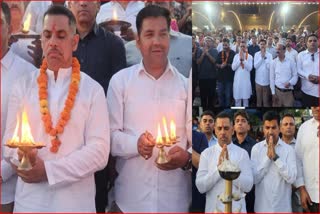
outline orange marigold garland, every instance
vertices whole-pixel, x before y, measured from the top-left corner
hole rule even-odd
[[[222,52],[222,64],[227,64],[227,63],[229,56],[229,52],[231,51],[228,50],[226,55],[226,59],[224,54],[226,53],[223,51]]]
[[[42,120],[44,124],[45,130],[50,136],[52,136],[50,151],[53,153],[57,153],[61,144],[61,142],[58,135],[63,133],[65,125],[67,124],[70,118],[71,112],[74,106],[75,99],[79,89],[80,77],[80,65],[77,59],[74,57],[72,60],[72,71],[70,84],[69,88],[69,92],[67,97],[63,111],[61,112],[59,120],[54,129],[53,127],[52,120],[48,105],[48,77],[46,71],[48,66],[45,58],[40,68],[40,73],[38,79],[37,79],[39,91],[39,99],[40,111],[42,115]]]
[[[244,69],[244,65],[242,60],[241,63],[240,62],[242,69]],[[246,56],[245,58],[247,61],[248,57],[248,52],[246,52]],[[240,52],[240,55],[242,55],[242,52]]]

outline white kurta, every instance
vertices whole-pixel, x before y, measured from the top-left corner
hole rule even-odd
[[[239,54],[236,54],[233,60],[232,66],[232,70],[235,71],[234,81],[233,84],[233,95],[234,99],[249,99],[252,93],[251,83],[250,78],[250,73],[252,69],[253,65],[253,57],[249,54],[248,53],[248,58],[243,61],[244,67],[244,68],[241,67]]]
[[[103,89],[100,85],[84,73],[81,73],[81,78],[78,92],[74,106],[71,113],[71,117],[64,129],[64,131],[59,137],[62,143],[57,154],[49,152],[51,144],[50,137],[45,131],[39,107],[37,79],[39,71],[16,83],[14,87],[10,98],[6,133],[4,138],[7,139],[11,138],[16,122],[16,113],[24,106],[28,115],[32,133],[35,141],[45,143],[46,147],[38,150],[39,157],[44,160],[48,181],[37,183],[25,183],[18,177],[16,196],[15,199],[15,212],[95,212],[95,193],[94,172],[106,167],[109,151],[109,129],[108,114],[105,96]],[[64,106],[64,103],[68,93],[71,74],[71,68],[66,69],[60,69],[57,80],[55,82],[53,71],[47,70],[48,76],[48,93],[49,107],[53,124],[55,125]],[[16,156],[16,151],[11,149],[5,149],[5,155],[7,158]]]
[[[6,124],[9,99],[13,84],[20,78],[23,78],[27,75],[36,70],[36,68],[31,64],[22,59],[11,51],[10,49],[6,54],[1,60],[1,141],[3,140],[3,136],[6,128]],[[2,146],[1,155],[1,174],[3,181],[1,185],[1,204],[6,204],[10,203],[14,200],[14,196],[17,177],[14,172],[10,164],[3,160],[3,148]],[[3,146],[6,142],[2,142]]]
[[[219,157],[222,150],[221,146],[217,144],[204,150],[201,154],[200,159],[199,166],[196,179],[196,185],[200,193],[206,193],[206,203],[205,212],[224,212],[224,204],[216,197],[219,195],[224,193],[225,187],[225,180],[221,178],[217,167]],[[227,147],[229,155],[230,161],[235,164],[237,164],[241,171],[240,175],[237,179],[233,181],[233,192],[237,192],[240,184],[240,192],[249,192],[253,185],[253,178],[252,169],[251,163],[247,151],[237,146],[232,143],[230,143]],[[232,211],[235,212],[239,208],[241,213],[246,212],[246,206],[245,199],[243,198],[239,201],[233,201],[232,206]]]
[[[273,213],[278,212],[292,212],[291,201],[292,185],[296,178],[297,173],[296,160],[294,149],[279,138],[278,142],[275,148],[275,151],[279,157],[276,161],[270,160],[267,155],[267,144],[265,140],[254,145],[251,152],[251,158],[254,165],[255,200],[254,208],[255,212],[269,212]]]
[[[122,70],[115,74],[111,79],[107,95],[108,107],[110,111],[111,145],[111,154],[117,157],[116,168],[119,174],[115,183],[115,199],[120,209],[124,212],[187,212],[191,201],[191,176],[190,172],[179,169],[165,171],[158,169],[155,165],[155,160],[158,155],[158,149],[154,148],[152,157],[147,160],[140,156],[137,149],[137,143],[139,136],[147,130],[155,137],[157,136],[157,129],[158,123],[162,124],[162,117],[167,117],[167,124],[172,119],[176,122],[177,134],[180,138],[180,142],[177,145],[187,150],[186,118],[187,100],[187,90],[188,84],[187,79],[180,74],[170,63],[164,74],[157,80],[146,72],[141,61],[141,63]],[[168,151],[169,147],[164,149]]]

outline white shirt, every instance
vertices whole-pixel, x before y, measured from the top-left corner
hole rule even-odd
[[[28,116],[32,134],[36,142],[43,142],[47,146],[38,150],[38,156],[44,160],[45,168],[48,180],[40,183],[24,183],[20,177],[17,182],[14,212],[95,212],[95,191],[94,172],[98,171],[106,166],[110,149],[109,142],[109,129],[107,105],[103,88],[86,74],[82,72],[78,93],[71,114],[71,118],[64,128],[64,132],[58,136],[62,143],[57,154],[50,152],[51,141],[49,136],[46,132],[41,117],[38,94],[37,78],[40,72],[38,71],[17,83],[13,88],[9,105],[7,129],[4,139],[11,139],[16,123],[16,114],[23,107],[25,108]],[[48,95],[49,107],[54,127],[57,122],[64,105],[69,89],[71,73],[71,68],[59,69],[57,80],[55,82],[53,71],[47,69],[48,79]],[[16,150],[5,148],[5,157],[10,158],[16,156]]]
[[[297,62],[298,74],[300,76],[301,80],[301,89],[304,93],[315,97],[319,97],[319,84],[315,84],[309,81],[307,77],[311,74],[314,75],[319,76],[319,48],[315,54],[314,52],[314,61],[312,61],[311,53],[312,55],[312,53],[307,50],[303,51],[299,53]]]
[[[290,58],[292,60],[296,63],[297,61],[298,52],[294,49],[292,47],[290,51],[287,50],[289,49],[286,49],[285,56],[286,58]]]
[[[29,14],[31,14],[30,30],[40,34],[42,33],[43,25],[43,16],[46,10],[52,5],[52,1],[30,1],[25,11],[23,19],[23,23],[25,22]]]
[[[200,193],[206,193],[206,203],[205,212],[224,212],[224,204],[216,197],[219,195],[224,193],[225,187],[225,180],[221,178],[217,166],[219,157],[222,150],[221,146],[217,144],[213,146],[206,149],[201,153],[200,158],[199,166],[196,179],[196,186]],[[227,147],[230,161],[235,164],[237,164],[241,171],[240,175],[237,179],[233,181],[233,192],[237,192],[240,183],[240,192],[249,192],[253,185],[253,177],[252,172],[251,165],[248,154],[245,150],[235,145],[231,142]],[[239,201],[233,201],[232,206],[232,211],[235,211],[241,207],[241,213],[246,212],[246,206],[245,199],[243,198]]]
[[[277,52],[275,48],[275,47],[272,46],[270,47],[267,46],[266,48],[267,52],[271,53],[273,58],[273,59],[277,57],[277,53],[275,52]]]
[[[217,49],[218,53],[222,51],[223,49],[223,42],[221,42],[217,45]]]
[[[278,57],[272,61],[270,69],[270,86],[272,94],[273,96],[275,93],[275,86],[276,86],[281,89],[293,89],[293,87],[297,82],[298,79],[297,72],[296,64],[291,60],[286,57],[285,57],[283,61],[281,62]],[[290,84],[289,88],[285,88],[285,83],[286,83],[289,82]]]
[[[137,15],[141,9],[145,7],[145,6],[144,2],[140,1],[131,1],[130,0],[125,10],[117,1],[111,1],[107,3],[106,3],[101,6],[100,10],[97,15],[96,20],[98,24],[102,23],[103,22],[111,20],[115,17],[113,17],[114,12],[116,13],[118,21],[119,20],[126,21],[130,23],[132,28],[134,32],[137,32],[136,25],[136,19]]]
[[[137,149],[138,138],[147,130],[156,138],[158,123],[162,124],[162,117],[167,117],[167,124],[172,118],[176,124],[177,136],[180,136],[180,141],[177,145],[187,150],[186,120],[188,88],[187,79],[183,76],[169,63],[163,75],[157,80],[145,71],[143,64],[141,63],[122,70],[115,74],[112,78],[109,85],[107,97],[108,105],[110,112],[111,144],[111,151],[112,155],[117,157],[116,166],[119,175],[115,182],[115,195],[116,203],[123,212],[187,212],[191,198],[191,173],[178,169],[166,171],[158,169],[155,165],[155,161],[159,151],[155,146],[152,157],[147,160],[140,156]],[[164,148],[167,151],[171,148]]]
[[[34,60],[33,59],[28,53],[28,51],[32,52],[31,51],[28,47],[29,46],[35,46],[31,43],[35,40],[34,39],[30,39],[26,38],[27,39],[20,39],[16,42],[12,44],[11,45],[10,49],[16,54],[28,62],[32,64],[34,64]],[[29,35],[33,35],[36,34],[35,32],[31,31],[28,32]]]
[[[27,74],[37,69],[34,66],[22,59],[10,50],[9,50],[1,60],[1,141],[3,140],[3,136],[6,128],[7,115],[8,109],[8,103],[13,84],[20,78],[22,78]],[[3,152],[4,148],[2,146],[1,155],[1,174],[3,181],[1,185],[1,204],[6,204],[10,203],[14,201],[14,196],[15,188],[17,177],[14,172],[10,164],[3,160]],[[6,142],[5,141],[1,143],[3,146]]]
[[[236,43],[230,46],[232,47],[230,47],[235,53],[239,53],[240,49],[241,49],[240,46],[241,45],[239,45]]]
[[[250,78],[250,73],[252,69],[253,65],[253,58],[249,53],[247,60],[245,55],[243,58],[244,58],[243,65],[244,63],[244,68],[241,67],[240,57],[239,56],[240,52],[239,54],[236,54],[233,60],[232,66],[232,70],[236,72],[235,73],[233,85],[233,93],[234,99],[249,99],[252,93],[251,83]]]
[[[254,208],[255,212],[292,212],[291,201],[291,197],[292,189],[291,185],[295,181],[297,173],[295,153],[293,148],[289,145],[288,145],[279,138],[277,145],[276,143],[275,151],[279,158],[275,161],[269,159],[267,155],[267,145],[266,140],[260,142],[254,145],[251,152],[251,158],[254,168],[255,197],[255,203]]]
[[[260,50],[259,52],[255,53],[254,60],[254,66],[256,74],[255,77],[255,82],[260,85],[263,86],[268,86],[270,83],[270,65],[272,62],[272,55],[268,52],[265,53],[265,55],[266,59],[262,58],[262,55]]]
[[[317,137],[319,122],[313,118],[312,118],[301,125],[298,132],[295,150],[297,158],[297,171],[298,169],[297,179],[295,182],[295,186],[298,187],[305,185],[307,191],[310,197],[313,202],[319,203],[319,142],[319,137]]]

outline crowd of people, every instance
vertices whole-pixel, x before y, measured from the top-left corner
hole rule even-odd
[[[280,117],[278,112],[272,111],[266,111],[261,122],[263,129],[264,139],[258,142],[248,134],[251,128],[250,118],[246,110],[238,110],[232,116],[229,111],[218,112],[216,116],[209,110],[202,113],[199,126],[199,131],[193,130],[192,146],[193,150],[193,200],[192,206],[193,212],[223,212],[224,204],[219,200],[218,195],[223,195],[225,190],[225,182],[220,176],[218,171],[224,157],[240,168],[240,177],[233,181],[232,192],[246,196],[237,201],[232,202],[232,212],[247,212],[251,213],[258,212],[266,213],[289,212],[319,212],[319,160],[319,107],[311,107],[313,117],[302,123],[296,131],[297,125],[296,118],[291,114],[284,111]]]
[[[301,27],[299,28],[293,28],[288,32],[284,32],[276,30],[253,29],[244,31],[227,31],[225,28],[214,31],[205,30],[202,32],[193,32],[192,58],[193,76],[193,94],[198,94],[200,90],[200,103],[197,99],[195,105],[201,106],[205,110],[217,107],[241,106],[248,107],[294,107],[319,106],[319,48],[318,31],[312,31],[308,28]]]
[[[167,2],[113,1],[101,3],[97,1],[33,1],[29,2],[15,1],[1,1],[1,8],[1,164],[1,212],[107,212],[187,212],[191,202],[191,150],[191,136],[187,134],[191,123],[191,83],[188,79],[191,74],[191,35],[190,26],[191,2]],[[23,170],[15,165],[22,159],[23,150],[6,147],[5,144],[12,140],[16,125],[23,109],[28,116],[31,133],[35,142],[43,142],[46,146],[40,150],[34,149],[27,153],[32,166],[31,170]],[[179,144],[166,149],[168,156],[168,163],[154,165],[158,150],[156,146],[157,124],[162,121],[162,117],[171,118],[175,123]],[[120,20],[130,23],[130,27],[117,32],[116,28],[109,29],[103,24],[113,18],[111,11],[116,11]],[[30,23],[30,28],[26,29],[26,23]],[[142,113],[145,119],[139,118]]]

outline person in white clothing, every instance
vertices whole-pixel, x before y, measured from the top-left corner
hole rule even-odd
[[[286,50],[285,54],[286,58],[288,58],[295,62],[296,64],[297,60],[298,52],[294,49],[292,47],[292,39],[291,37],[287,37],[286,40]]]
[[[319,59],[318,36],[315,34],[308,35],[306,40],[307,42],[307,50],[300,52],[298,56],[297,64],[298,74],[301,80],[301,89],[303,96],[303,104],[306,106],[319,106]]]
[[[266,40],[261,39],[259,43],[261,51],[257,52],[254,57],[254,66],[256,74],[255,75],[256,92],[257,102],[257,107],[270,107],[271,105],[271,100],[270,79],[270,65],[272,61],[272,54],[266,51]]]
[[[9,99],[13,84],[15,82],[20,78],[23,78],[24,75],[27,75],[36,70],[36,68],[31,64],[22,59],[11,51],[8,45],[8,41],[10,37],[11,33],[11,29],[10,25],[11,21],[10,10],[7,4],[2,2],[1,5],[1,26],[2,30],[1,39],[1,102],[1,142],[6,128],[6,124],[8,108],[8,99]],[[1,213],[11,213],[13,210],[13,205],[15,189],[17,177],[14,172],[9,163],[5,162],[3,158],[3,153],[4,147],[2,147],[1,152],[1,173],[0,177],[1,189]],[[6,143],[3,141],[2,145]]]
[[[76,58],[72,58],[72,52],[76,50],[80,35],[76,35],[76,21],[74,16],[67,8],[60,6],[51,6],[44,15],[43,28],[41,40],[45,58],[39,71],[20,79],[13,87],[8,106],[8,114],[4,142],[12,138],[17,121],[16,117],[23,108],[28,116],[32,135],[35,141],[43,143],[47,146],[39,150],[34,149],[29,154],[32,166],[29,171],[19,170],[16,166],[12,165],[18,176],[15,198],[14,212],[95,212],[95,195],[94,172],[104,168],[107,163],[110,148],[109,143],[109,125],[107,105],[103,88],[99,84],[84,73],[80,72],[80,65]],[[15,163],[14,159],[21,159],[21,150],[5,148],[4,155],[7,161]]]
[[[253,185],[253,178],[250,160],[247,151],[237,146],[232,143],[232,136],[234,132],[232,119],[229,114],[222,112],[215,117],[215,128],[218,140],[217,144],[204,150],[200,156],[199,166],[196,178],[196,185],[200,193],[206,193],[206,201],[205,212],[222,212],[224,209],[224,204],[216,197],[219,195],[224,193],[225,187],[225,180],[221,178],[218,169],[223,160],[223,156],[230,160],[232,163],[237,164],[241,171],[240,175],[237,179],[233,181],[233,191],[234,193],[238,192],[239,194],[250,191]],[[246,212],[246,206],[245,199],[241,197],[241,200],[232,202],[232,212]]]
[[[294,103],[293,91],[293,87],[297,82],[298,78],[296,64],[289,58],[285,57],[285,47],[283,43],[278,43],[276,48],[278,57],[272,61],[270,68],[270,85],[272,96],[272,103],[273,107],[292,107]]]
[[[187,119],[186,115],[187,109],[192,107],[187,105],[188,89],[188,80],[173,67],[168,59],[168,55],[170,39],[169,35],[170,27],[170,13],[167,9],[154,5],[148,5],[137,14],[137,37],[136,42],[142,56],[142,62],[120,71],[113,76],[110,82],[107,94],[107,101],[110,112],[111,146],[111,154],[116,157],[116,168],[119,174],[115,182],[115,203],[109,211],[114,212],[187,212],[191,201],[191,174],[188,170],[191,166],[191,156],[188,152],[186,126]],[[155,140],[158,132],[157,128],[163,117],[174,120],[176,124],[176,135],[180,136],[178,144],[166,149],[170,162],[163,164],[154,164],[158,154]]]
[[[316,107],[311,107],[313,118],[303,123],[300,127],[297,135],[297,139],[295,149],[296,154],[297,158],[297,172],[298,170],[297,178],[294,184],[299,189],[301,198],[301,205],[306,213],[307,212],[320,213],[319,204],[319,140],[319,131],[320,109],[317,105]]]
[[[296,144],[295,133],[296,135],[296,128],[295,119],[293,115],[289,113],[285,113],[282,117],[280,123],[280,131],[282,135],[281,140],[289,145],[294,149]],[[300,201],[300,195],[298,190],[293,184],[292,186],[292,212],[302,212],[302,209]]]
[[[250,78],[250,71],[252,70],[253,64],[253,58],[248,52],[247,48],[246,41],[241,41],[240,46],[241,49],[239,53],[235,55],[232,65],[232,70],[236,72],[235,73],[233,85],[233,96],[235,100],[235,106],[243,106],[248,107],[249,103],[249,98],[251,97],[252,93],[251,83]]]
[[[291,186],[295,180],[297,172],[296,165],[296,159],[294,149],[279,138],[280,128],[279,126],[280,118],[278,114],[269,110],[263,116],[263,131],[266,139],[253,146],[251,153],[251,158],[254,168],[255,199],[254,212],[292,212],[291,203],[291,196],[292,190]]]

